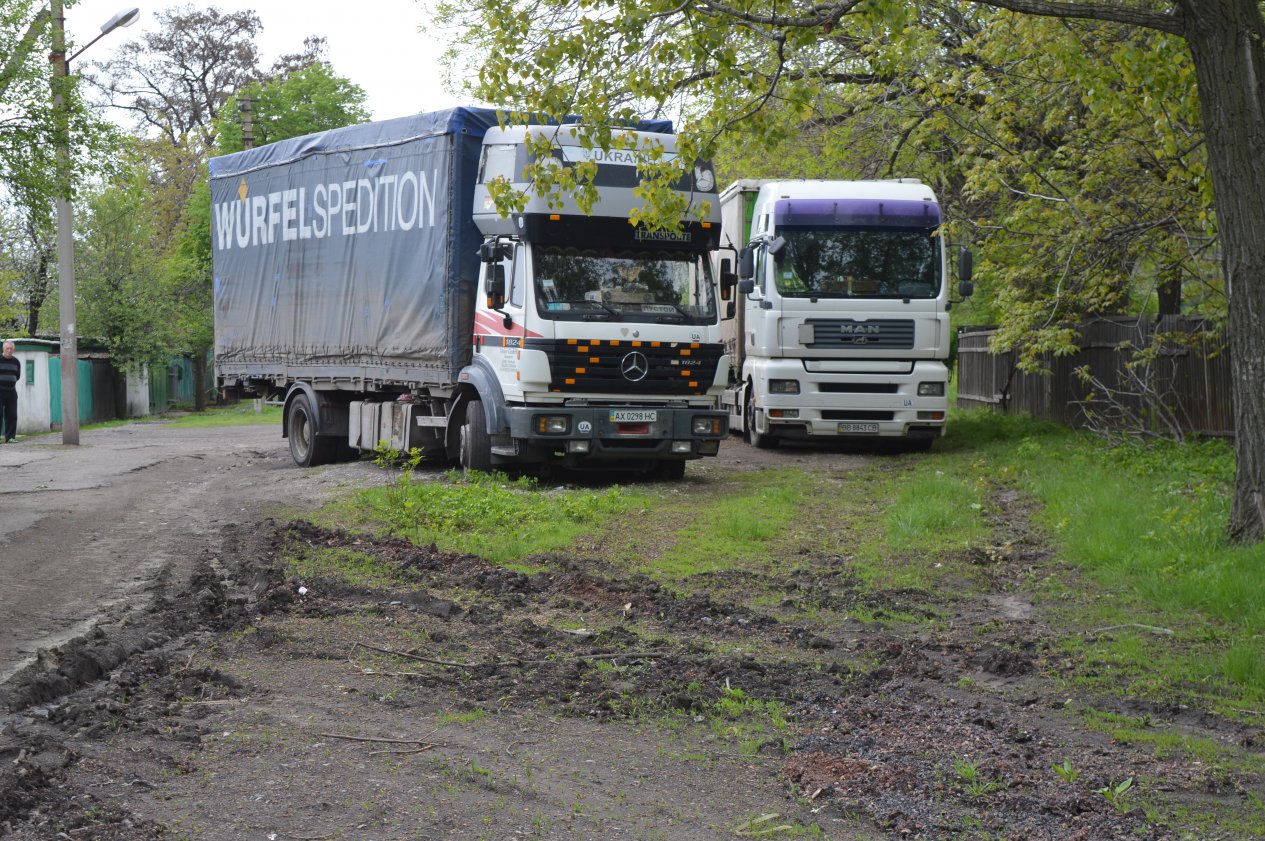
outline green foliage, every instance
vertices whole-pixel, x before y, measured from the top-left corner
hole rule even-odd
[[[163,291],[159,269],[159,257],[153,250],[156,234],[148,209],[152,193],[149,169],[140,158],[132,158],[132,166],[106,188],[89,199],[81,227],[84,245],[77,256],[76,282],[80,300],[81,334],[102,339],[115,362],[122,367],[165,364],[172,351],[172,301]]]
[[[959,545],[970,546],[976,537],[985,533],[979,518],[981,507],[978,488],[942,473],[909,477],[900,483],[896,498],[884,515],[888,548],[901,550],[932,547],[960,541]]]
[[[416,481],[411,467],[407,467],[396,482],[386,487],[362,491],[357,497],[358,507],[372,520],[381,524],[387,531],[420,543],[435,543],[442,547],[476,552],[498,562],[518,561],[532,554],[566,545],[578,534],[638,505],[639,501],[616,486],[604,491],[541,490],[534,478],[524,477],[512,480],[502,473],[461,475],[457,470],[433,481]]]
[[[1133,778],[1127,778],[1119,783],[1097,789],[1096,793],[1100,794],[1119,812],[1128,812],[1132,807],[1131,803],[1127,796],[1134,784]]]
[[[1122,683],[1138,696],[1172,699],[1174,695],[1238,698],[1226,706],[1248,706],[1265,697],[1265,670],[1259,668],[1259,629],[1265,622],[1265,602],[1258,585],[1262,555],[1260,548],[1228,545],[1222,529],[1231,493],[1235,462],[1229,442],[1212,440],[1180,445],[1162,441],[1115,446],[1096,437],[1019,417],[977,411],[955,414],[934,468],[968,482],[985,475],[1032,495],[1041,507],[1033,513],[1065,559],[1080,566],[1104,596],[1083,602],[1069,619],[1086,628],[1119,628],[1109,633],[1069,639],[1065,650],[1085,663],[1084,686],[1118,690]]]
[[[372,554],[351,549],[316,546],[297,546],[287,557],[287,566],[292,575],[307,583],[322,579],[332,579],[363,587],[374,588],[388,588],[398,583],[398,571],[391,564]]]
[[[1073,766],[1070,759],[1065,758],[1063,764],[1052,766],[1053,769],[1063,781],[1070,784],[1074,784],[1078,781],[1080,774],[1079,770]]]
[[[216,124],[218,153],[225,154],[243,150],[243,117],[238,104],[246,97],[251,98],[254,146],[259,146],[316,132],[363,122],[369,120],[365,90],[344,77],[337,75],[328,63],[316,62],[277,78],[249,84],[235,92],[227,101]]]
[[[280,425],[282,412],[280,406],[265,406],[257,413],[251,402],[247,402],[223,407],[213,407],[204,412],[180,416],[166,421],[169,425],[184,428],[212,428],[226,426],[265,424],[276,427]]]
[[[736,9],[648,0],[494,0],[476,5],[440,2],[439,19],[459,36],[448,57],[455,76],[467,76],[473,96],[507,106],[518,114],[579,115],[599,146],[617,139],[606,126],[650,114],[676,117],[684,158],[714,157],[724,177],[918,177],[935,187],[949,210],[947,236],[979,242],[982,251],[975,298],[954,313],[957,321],[1002,323],[995,346],[1020,349],[1024,366],[1034,367],[1041,352],[1068,353],[1077,320],[1096,313],[1154,311],[1159,287],[1183,290],[1187,310],[1222,315],[1226,304],[1215,259],[1217,231],[1192,62],[1184,41],[1166,33],[1118,24],[1017,15],[972,2],[917,4],[898,2],[787,7],[765,2]],[[648,166],[647,209],[637,218],[674,225],[680,210],[659,203],[663,174]],[[546,187],[566,192],[578,187],[544,172]]]
[[[766,563],[770,547],[783,538],[787,531],[799,523],[810,480],[799,470],[771,470],[740,477],[737,492],[720,498],[710,498],[695,508],[689,499],[674,504],[690,506],[687,523],[675,536],[672,551],[657,558],[646,558],[641,561],[647,570],[670,579],[681,579],[717,570]]]
[[[954,772],[969,797],[981,797],[1007,787],[1004,781],[989,779],[981,771],[978,765],[965,757],[953,757]]]

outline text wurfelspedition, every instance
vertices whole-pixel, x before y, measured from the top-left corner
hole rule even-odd
[[[383,174],[376,177],[318,184],[310,188],[301,186],[251,196],[245,178],[239,183],[237,200],[215,203],[213,210],[215,248],[220,251],[285,241],[320,239],[333,236],[350,236],[381,231],[406,231],[434,226],[436,216],[435,189],[439,176],[434,170],[428,178],[424,171],[406,171],[401,174]]]

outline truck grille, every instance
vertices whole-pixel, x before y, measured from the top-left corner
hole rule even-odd
[[[567,340],[529,339],[526,347],[547,352],[552,378],[550,391],[565,393],[581,392],[681,396],[704,395],[714,382],[723,349],[719,343],[662,342],[614,340]]]
[[[851,319],[807,319],[805,323],[813,326],[813,340],[807,347],[822,349],[909,349],[913,347],[915,327],[913,319],[860,321]]]

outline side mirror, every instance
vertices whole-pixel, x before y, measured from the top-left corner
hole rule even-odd
[[[738,278],[745,281],[754,277],[754,253],[751,246],[745,246],[739,254],[738,263]],[[743,291],[740,283],[739,290]]]
[[[504,266],[498,262],[488,265],[486,279],[487,305],[489,309],[498,309],[504,306],[506,286]]]
[[[719,277],[720,281],[720,295],[722,300],[729,301],[732,296],[732,291],[737,282],[736,275],[733,273],[730,260],[726,258],[721,260],[720,265]]]
[[[492,263],[512,257],[513,253],[513,247],[512,243],[495,240],[490,240],[482,243],[479,250],[480,260],[485,263]]]
[[[970,297],[973,293],[974,285],[972,281],[960,281],[958,287],[959,297],[963,299]]]
[[[958,276],[960,281],[968,282],[971,281],[973,274],[973,254],[968,248],[962,247],[958,256]]]
[[[754,280],[749,278],[738,281],[738,287],[737,287],[740,293],[745,294],[749,294],[753,292],[755,287]]]
[[[787,242],[783,237],[779,236],[771,241],[768,246],[768,253],[776,260],[780,262],[782,253],[784,252]]]

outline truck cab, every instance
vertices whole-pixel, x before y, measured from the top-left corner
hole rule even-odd
[[[715,408],[730,368],[720,340],[719,311],[710,253],[719,243],[719,207],[710,166],[698,163],[676,185],[707,212],[686,220],[679,231],[653,231],[629,223],[629,214],[637,204],[639,149],[654,142],[674,154],[673,135],[632,131],[633,149],[608,151],[585,148],[567,126],[520,126],[487,130],[474,191],[474,221],[484,239],[474,313],[472,362],[461,376],[471,391],[459,449],[462,463],[481,469],[502,461],[537,462],[549,459],[578,467],[642,459],[667,478],[682,475],[687,460],[716,454],[727,429],[727,416]],[[553,166],[596,163],[597,203],[586,213],[569,196],[551,201],[531,193],[528,135],[537,131],[552,134]],[[503,217],[494,206],[491,185],[499,179],[528,195],[522,210]]]
[[[742,181],[722,193],[727,241],[736,254],[741,302],[726,329],[736,357],[733,379],[723,398],[733,424],[755,446],[770,447],[782,440],[901,439],[914,448],[925,448],[944,433],[947,411],[949,327],[949,279],[940,206],[929,187],[914,180],[887,181]]]

